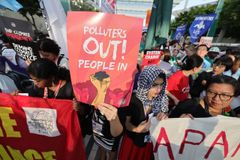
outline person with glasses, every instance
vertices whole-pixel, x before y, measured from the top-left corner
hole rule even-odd
[[[166,79],[166,75],[163,70],[162,71],[158,65],[152,65],[144,68],[140,75],[138,80],[138,84],[136,93],[133,93],[129,106],[127,107],[120,108],[120,112],[121,112],[124,118],[126,133],[123,138],[120,150],[118,160],[140,160],[144,159],[148,160],[152,158],[153,154],[153,146],[151,142],[149,133],[150,123],[150,119],[152,116],[156,116],[158,120],[162,120],[167,118],[168,106],[168,99],[165,92],[167,84]]]
[[[206,89],[206,95],[202,98],[200,99],[196,98],[184,101],[184,102],[179,103],[176,107],[171,113],[169,117],[173,118],[180,117],[191,117],[189,118],[198,117],[208,117],[220,115],[225,115],[234,116],[234,114],[232,111],[228,111],[225,109],[229,106],[233,99],[233,97],[238,95],[239,89],[239,85],[237,81],[233,78],[228,76],[222,75],[219,75],[212,77],[212,79],[208,81]]]
[[[207,81],[208,81],[214,76],[219,75],[221,75],[225,72],[223,71],[227,71],[232,68],[233,63],[232,59],[228,56],[226,55],[224,55],[216,59],[213,63],[212,67],[212,71],[210,72],[208,72],[204,71],[199,74],[197,78],[193,83],[194,84],[190,87],[190,91],[191,97],[200,97],[202,91],[206,90],[206,85]]]

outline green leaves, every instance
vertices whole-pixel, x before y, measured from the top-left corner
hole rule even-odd
[[[229,37],[234,38],[240,40],[240,30],[239,32],[240,24],[240,0],[225,0],[225,4],[220,16],[220,18],[219,25],[226,30],[225,37]]]
[[[179,14],[179,16],[175,18],[175,19],[171,24],[171,31],[172,29],[175,33],[175,31],[177,27],[183,24],[187,24],[187,31],[188,29],[195,18],[195,16],[205,14],[214,13],[216,6],[217,5],[208,5],[206,6],[196,7],[192,8],[188,11],[183,12]],[[188,34],[188,32],[185,33]]]
[[[224,38],[233,38],[239,40],[240,40],[240,29],[239,31],[240,25],[240,0],[225,0],[225,3],[222,11],[219,18],[218,31],[222,29],[226,30]],[[216,5],[209,5],[205,6],[192,8],[190,11],[180,13],[178,17],[171,23],[171,29],[174,33],[177,27],[183,24],[187,24],[187,31],[189,27],[194,19],[196,15],[212,13],[215,12]],[[188,34],[188,33],[189,32],[185,33]]]

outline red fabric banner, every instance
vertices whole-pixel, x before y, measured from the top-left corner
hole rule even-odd
[[[141,36],[142,28],[142,19],[138,18],[103,13],[87,12],[68,12],[67,25],[69,59],[72,83],[73,85],[76,98],[80,101],[89,104],[96,105],[103,102],[110,104],[117,107],[126,106],[129,104],[136,69],[137,59]]]
[[[77,115],[72,106],[72,102],[67,100],[45,99],[20,96],[13,96],[5,94],[0,94],[0,159],[7,160],[27,160],[39,159],[44,160],[82,160],[86,159],[80,128]]]

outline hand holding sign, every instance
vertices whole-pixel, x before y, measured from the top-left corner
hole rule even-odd
[[[118,118],[117,112],[117,108],[114,107],[110,105],[105,103],[102,103],[97,106],[97,107],[101,113],[102,114],[106,117],[108,121],[111,121],[116,120],[117,116]]]
[[[160,121],[161,120],[168,119],[168,117],[167,113],[159,112],[161,113],[158,113],[156,117],[158,121],[159,120]]]
[[[110,131],[112,136],[114,137],[118,136],[122,133],[123,129],[123,127],[119,119],[118,114],[118,109],[111,105],[104,103],[102,103],[97,106],[97,107],[99,111],[100,111],[102,115],[103,114],[110,123]]]
[[[145,133],[149,131],[151,125],[151,121],[146,121],[148,120],[142,122],[137,126],[136,131],[138,133]]]

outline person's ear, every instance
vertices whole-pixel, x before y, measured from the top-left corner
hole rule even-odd
[[[197,73],[196,72],[198,69],[198,67],[195,67],[192,69],[193,73]]]

